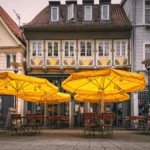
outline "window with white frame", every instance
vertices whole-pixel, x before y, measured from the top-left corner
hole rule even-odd
[[[102,5],[101,8],[101,20],[109,20],[109,5]]]
[[[145,59],[150,59],[150,44],[145,44]]]
[[[75,18],[74,10],[75,8],[74,4],[72,4],[68,6],[68,20],[74,20]]]
[[[65,44],[65,49],[64,47],[65,51],[65,55],[63,56],[68,57],[73,57],[74,55],[74,46],[75,46],[74,42],[68,41],[66,41]]]
[[[98,56],[109,56],[110,46],[110,42],[108,41],[99,41],[98,44]]]
[[[59,7],[51,7],[51,21],[59,21]]]
[[[47,44],[48,48],[47,56],[50,57],[54,57],[58,56],[58,42],[55,42],[51,41],[53,42],[48,42],[48,46]]]
[[[116,44],[116,56],[126,56],[127,55],[126,50],[126,42],[124,41],[117,41]]]
[[[146,0],[145,3],[145,22],[146,24],[150,24],[150,0]]]
[[[42,42],[36,42],[36,41],[32,43],[32,56],[38,57],[36,56],[42,56]]]
[[[91,56],[92,56],[92,42],[87,41],[84,41],[80,42],[80,56],[82,57],[86,56],[84,57]]]
[[[10,62],[16,62],[16,54],[6,54],[6,68],[10,68]]]
[[[87,21],[91,21],[92,19],[92,6],[85,6],[84,9],[84,20]]]

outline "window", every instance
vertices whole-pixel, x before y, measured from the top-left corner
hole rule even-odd
[[[7,54],[6,57],[6,68],[10,68],[10,62],[16,62],[16,55],[14,54]]]
[[[80,45],[80,55],[81,57],[88,56],[92,56],[92,43],[90,42],[88,42],[84,41],[86,42],[81,42]]]
[[[92,6],[85,6],[84,9],[84,19],[85,21],[89,21],[92,20]]]
[[[51,21],[59,21],[59,8],[57,7],[51,7]]]
[[[145,59],[150,59],[150,44],[145,44]]]
[[[109,52],[110,46],[109,45],[109,41],[100,41],[98,44],[98,56],[109,56]]]
[[[72,4],[68,6],[68,20],[74,20],[75,19],[74,14],[74,4]]]
[[[42,56],[42,42],[33,42],[32,45],[32,56],[37,56],[35,57],[39,56]]]
[[[104,20],[109,20],[109,5],[102,5],[101,8],[101,19]]]
[[[146,24],[150,24],[150,1],[145,1],[145,22]]]
[[[74,42],[65,42],[65,57],[73,57],[74,55]]]
[[[127,55],[126,52],[126,42],[124,41],[117,41],[116,44],[116,56],[126,56]]]
[[[48,48],[48,53],[47,54],[49,58],[51,56],[54,57],[58,56],[58,42],[48,42],[48,46],[47,44]]]

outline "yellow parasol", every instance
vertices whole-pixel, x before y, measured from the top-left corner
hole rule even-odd
[[[109,95],[104,96],[104,101],[105,103],[109,103],[114,102],[112,103],[118,102],[122,102],[126,101],[130,99],[130,96],[128,94],[124,93],[123,94],[119,94]],[[82,102],[98,103],[100,103],[102,99],[99,95],[85,95],[87,94],[83,95],[76,94],[74,97],[74,99],[79,101]]]
[[[58,88],[54,85],[49,82],[45,79],[33,77],[22,75],[12,73],[8,72],[2,72],[4,73],[0,73],[0,92],[1,94],[14,95],[18,96],[19,95],[37,95],[41,96],[45,94],[47,92],[52,93],[56,93],[58,90]],[[16,107],[17,109],[18,99],[18,98],[16,98]]]
[[[110,69],[105,69],[92,71],[88,71],[84,72],[76,73],[71,74],[62,84],[62,87],[70,92],[80,94],[89,94],[87,95],[99,94],[101,98],[101,113],[105,112],[104,111],[104,95],[116,94],[120,93],[131,92],[139,90],[144,89],[146,84],[144,74],[141,74],[124,71],[121,70],[117,70],[109,68]]]

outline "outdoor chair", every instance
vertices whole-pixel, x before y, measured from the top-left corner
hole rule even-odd
[[[127,130],[130,129],[131,125],[131,117],[130,116],[126,116],[124,117],[125,121],[125,126]]]
[[[39,132],[43,131],[43,128],[42,128],[44,124],[44,115],[38,114],[36,114],[36,123],[37,133],[41,133]]]
[[[112,112],[108,113],[102,113],[102,122],[103,120],[102,127],[103,125],[102,130],[102,136],[105,137],[103,136],[108,136],[110,138],[114,138],[113,129],[113,123],[114,117],[114,113],[110,113]]]
[[[84,125],[84,139],[85,137],[94,136],[95,137],[96,121],[95,123],[96,115],[96,113],[84,113],[83,116],[84,122],[83,127]]]
[[[12,121],[12,125],[11,132],[12,130],[12,135],[14,135],[14,133],[20,135],[25,133],[25,124],[24,126],[21,119],[21,115],[19,114],[11,114]]]
[[[146,119],[146,123],[144,125],[144,134],[148,135],[150,132],[150,116],[147,116]]]
[[[1,114],[0,117],[0,129],[3,130],[5,129],[5,123],[6,121],[5,116],[4,118]]]
[[[26,130],[27,132],[26,133],[30,135],[36,135],[37,133],[38,127],[37,126],[36,119],[36,115],[34,114],[26,114],[26,122],[27,120],[26,126]]]

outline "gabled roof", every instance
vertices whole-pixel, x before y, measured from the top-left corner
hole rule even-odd
[[[18,26],[6,12],[0,5],[0,16],[8,27],[17,38],[17,40],[18,38],[20,42],[25,45],[25,41],[22,35],[21,30]]]
[[[74,23],[74,21],[67,21],[67,11],[66,5],[60,5],[61,11],[61,20],[58,22],[57,23],[49,22],[49,6],[45,7],[33,20],[24,26],[24,29],[30,28],[29,29],[35,28],[33,29],[39,28],[43,28],[56,29],[56,30],[61,28],[61,29],[65,28],[69,29],[73,29],[80,28],[78,29],[85,28],[83,29],[90,28],[109,29],[116,28],[114,29],[125,28],[132,28],[131,23],[127,17],[124,11],[123,7],[118,4],[112,4],[111,7],[112,10],[111,21],[110,23],[105,23],[100,21],[100,6],[98,5],[94,5],[94,13],[93,11],[94,20],[91,22],[84,22],[83,19],[83,9],[82,5],[77,5],[77,19]]]

